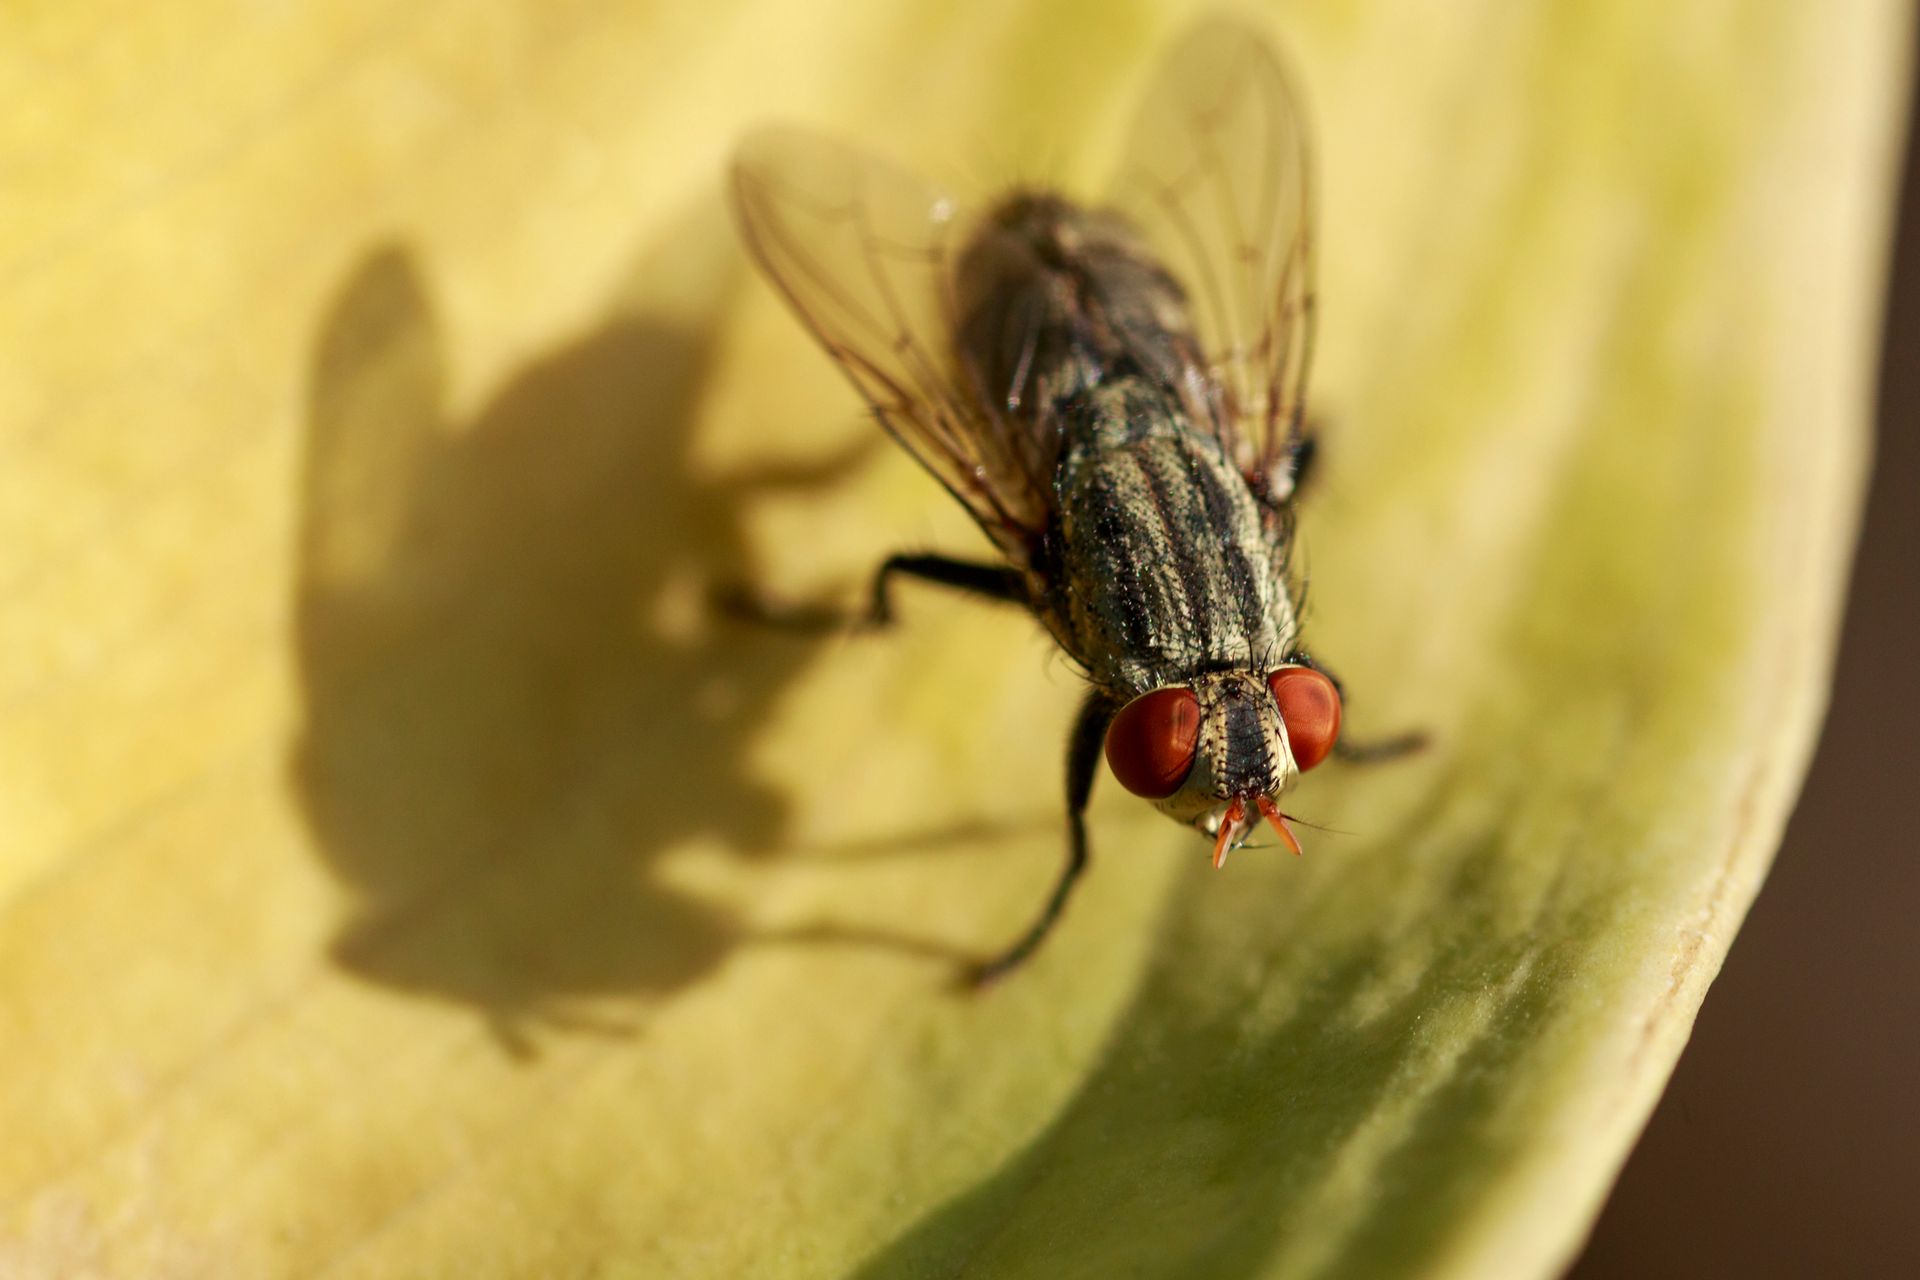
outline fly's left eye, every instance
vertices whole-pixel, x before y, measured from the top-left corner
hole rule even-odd
[[[1178,791],[1191,770],[1196,753],[1200,716],[1196,695],[1185,687],[1169,687],[1149,692],[1129,702],[1114,718],[1107,733],[1105,748],[1108,762],[1117,780],[1129,791],[1148,799],[1164,799]]]
[[[1296,764],[1303,771],[1314,767],[1330,753],[1338,735],[1341,717],[1341,698],[1331,679],[1322,673],[1303,666],[1287,666],[1273,672],[1267,680],[1286,728],[1289,742]]]

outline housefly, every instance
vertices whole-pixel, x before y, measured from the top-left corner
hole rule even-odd
[[[913,554],[888,558],[874,577],[869,621],[891,620],[890,583],[904,575],[1028,609],[1084,672],[1089,685],[1068,740],[1066,863],[1036,920],[1003,952],[973,972],[983,983],[1018,967],[1053,929],[1089,857],[1084,815],[1101,754],[1122,786],[1210,837],[1216,868],[1264,820],[1296,855],[1301,848],[1278,802],[1296,776],[1326,760],[1340,740],[1340,687],[1305,654],[1300,635],[1301,580],[1290,569],[1296,490],[1311,449],[1303,406],[1314,324],[1310,170],[1302,113],[1281,61],[1252,29],[1214,19],[1179,43],[1142,102],[1109,200],[1089,207],[1045,189],[1016,189],[971,218],[943,190],[883,162],[809,134],[778,128],[752,136],[737,154],[731,186],[743,238],[760,268],[866,400],[881,426],[964,505],[999,553],[992,564]]]

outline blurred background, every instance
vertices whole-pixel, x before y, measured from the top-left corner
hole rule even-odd
[[[1916,1273],[1915,1200],[1920,1164],[1920,1050],[1920,859],[1915,859],[1913,802],[1920,766],[1920,329],[1920,151],[1910,124],[1880,374],[1877,456],[1846,616],[1829,719],[1777,862],[1706,1001],[1679,1068],[1574,1271],[1579,1280],[1619,1276],[1891,1276]]]

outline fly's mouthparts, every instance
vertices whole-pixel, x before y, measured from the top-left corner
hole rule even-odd
[[[1245,798],[1236,796],[1230,802],[1219,822],[1211,863],[1215,869],[1223,868],[1228,854],[1239,842],[1249,824]]]
[[[1287,848],[1297,857],[1302,855],[1302,848],[1283,815],[1279,810],[1272,797],[1263,794],[1258,797],[1256,802],[1261,813],[1273,827]]]
[[[1221,813],[1207,817],[1202,824],[1202,829],[1215,837],[1212,859],[1213,866],[1218,869],[1224,866],[1227,855],[1242,844],[1254,823],[1254,810],[1269,823],[1279,836],[1281,844],[1297,857],[1304,852],[1286,819],[1271,796],[1260,794],[1252,797],[1253,805],[1249,806],[1248,797],[1235,796]]]

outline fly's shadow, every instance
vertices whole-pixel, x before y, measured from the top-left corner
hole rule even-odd
[[[745,507],[770,486],[827,486],[853,459],[751,477],[698,475],[688,464],[694,408],[707,365],[706,332],[737,281],[723,220],[705,210],[658,265],[683,281],[705,270],[687,327],[627,314],[530,363],[465,421],[450,415],[443,343],[424,275],[404,247],[377,248],[350,274],[321,328],[314,356],[300,526],[296,651],[306,717],[291,768],[319,848],[352,895],[352,912],[333,942],[335,960],[366,980],[480,1007],[512,1047],[524,1049],[526,1020],[592,1007],[603,997],[663,999],[708,974],[742,935],[729,913],[661,883],[658,855],[703,833],[750,851],[775,844],[786,820],[782,796],[747,771],[748,745],[769,706],[812,657],[814,645],[701,627],[701,583],[754,578],[742,528]]]

